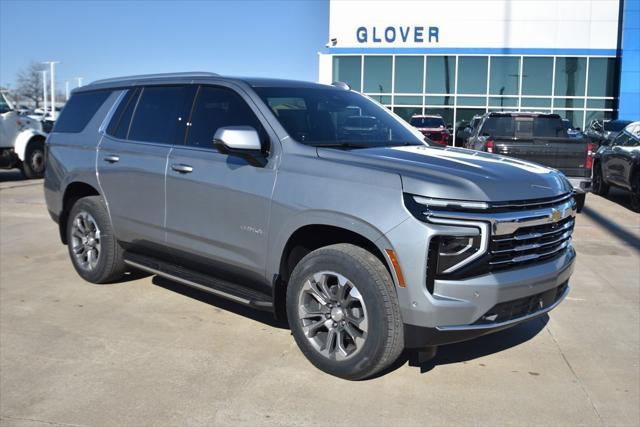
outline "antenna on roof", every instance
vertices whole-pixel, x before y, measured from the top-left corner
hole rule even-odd
[[[330,85],[347,90],[351,90],[351,88],[347,83],[339,81],[335,81]]]

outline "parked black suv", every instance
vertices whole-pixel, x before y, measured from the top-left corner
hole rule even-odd
[[[593,190],[597,195],[608,195],[610,185],[622,188],[630,192],[631,207],[636,211],[640,211],[640,120],[626,126],[610,144],[601,146],[596,154],[593,175]]]

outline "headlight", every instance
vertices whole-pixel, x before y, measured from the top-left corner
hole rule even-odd
[[[437,246],[437,261],[436,274],[438,275],[448,273],[467,263],[465,261],[472,257],[475,258],[475,256],[481,249],[481,236],[440,236],[436,237],[437,242],[432,243]]]
[[[417,196],[412,197],[416,203],[430,207],[439,208],[460,209],[481,210],[485,210],[489,208],[489,204],[485,202],[471,201],[452,200],[446,199],[432,198]]]

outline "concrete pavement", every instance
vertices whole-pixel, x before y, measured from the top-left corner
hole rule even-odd
[[[2,426],[61,425],[119,426],[124,425],[446,425],[640,425],[640,215],[614,202],[590,194],[584,214],[579,215],[573,240],[578,256],[570,296],[550,316],[491,336],[442,348],[434,361],[421,366],[411,366],[404,357],[390,372],[370,381],[350,382],[324,375],[304,359],[285,326],[274,322],[269,316],[157,278],[133,276],[127,282],[111,285],[91,285],[77,276],[44,205],[41,182],[7,181],[0,183],[0,422]]]

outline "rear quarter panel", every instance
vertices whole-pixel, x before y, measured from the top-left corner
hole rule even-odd
[[[97,148],[100,138],[98,131],[107,114],[122,91],[114,91],[105,101],[81,132],[77,133],[63,133],[52,131],[47,140],[47,165],[45,172],[44,190],[47,207],[51,214],[58,217],[62,211],[63,198],[65,190],[70,183],[77,182],[82,182],[90,185],[99,191],[99,187],[96,172],[96,160]]]

